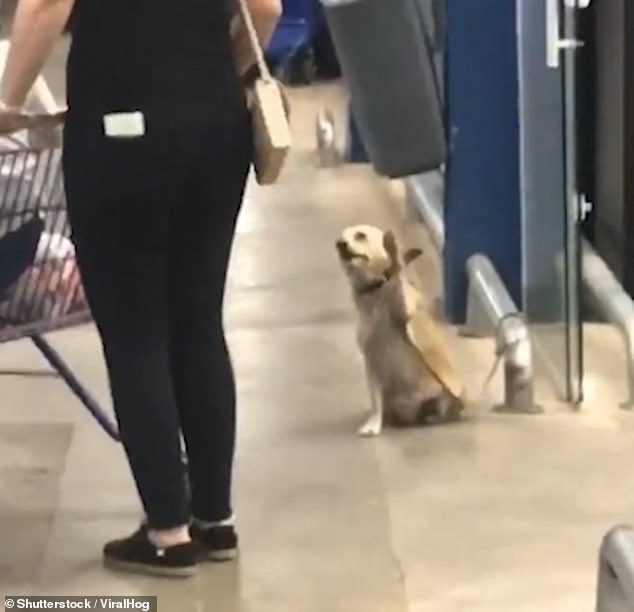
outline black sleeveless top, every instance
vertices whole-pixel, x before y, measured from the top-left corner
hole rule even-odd
[[[229,0],[77,0],[69,26],[73,38],[67,65],[67,92],[70,115],[102,115],[108,112],[142,110],[168,119],[179,114],[194,116],[198,113],[225,113],[245,102],[231,54],[229,26],[230,17]]]

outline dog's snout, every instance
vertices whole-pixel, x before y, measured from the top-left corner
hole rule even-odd
[[[337,240],[336,245],[337,250],[342,257],[350,257],[351,255],[350,249],[348,244],[345,240],[341,239]]]

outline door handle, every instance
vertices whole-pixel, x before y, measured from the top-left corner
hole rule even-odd
[[[546,4],[546,63],[549,68],[559,68],[559,39],[560,18],[559,11],[559,0],[545,0]]]
[[[563,50],[574,50],[584,45],[583,41],[576,39],[560,38],[560,19],[559,0],[545,0],[546,4],[546,64],[549,68],[558,69],[560,65],[560,52]],[[564,0],[565,7],[573,8],[587,8],[592,0]]]

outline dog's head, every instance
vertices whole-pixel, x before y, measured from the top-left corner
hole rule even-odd
[[[385,282],[398,275],[403,265],[407,265],[423,253],[420,249],[411,249],[405,252],[401,261],[398,245],[393,232],[385,231],[370,225],[356,225],[344,229],[340,237],[336,242],[336,246],[340,260],[355,292],[362,293],[382,286]]]

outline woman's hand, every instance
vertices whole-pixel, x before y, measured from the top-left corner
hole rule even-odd
[[[65,111],[60,111],[54,114],[46,114],[28,113],[20,109],[9,108],[0,102],[0,136],[6,136],[21,130],[28,129],[33,133],[34,138],[34,142],[39,142],[38,148],[45,146],[56,146],[57,140],[53,139],[51,135],[56,131],[56,127],[64,121],[65,115]],[[44,145],[45,141],[50,144]]]
[[[5,108],[0,102],[0,136],[11,134],[27,127],[28,120],[25,114],[20,110]]]

